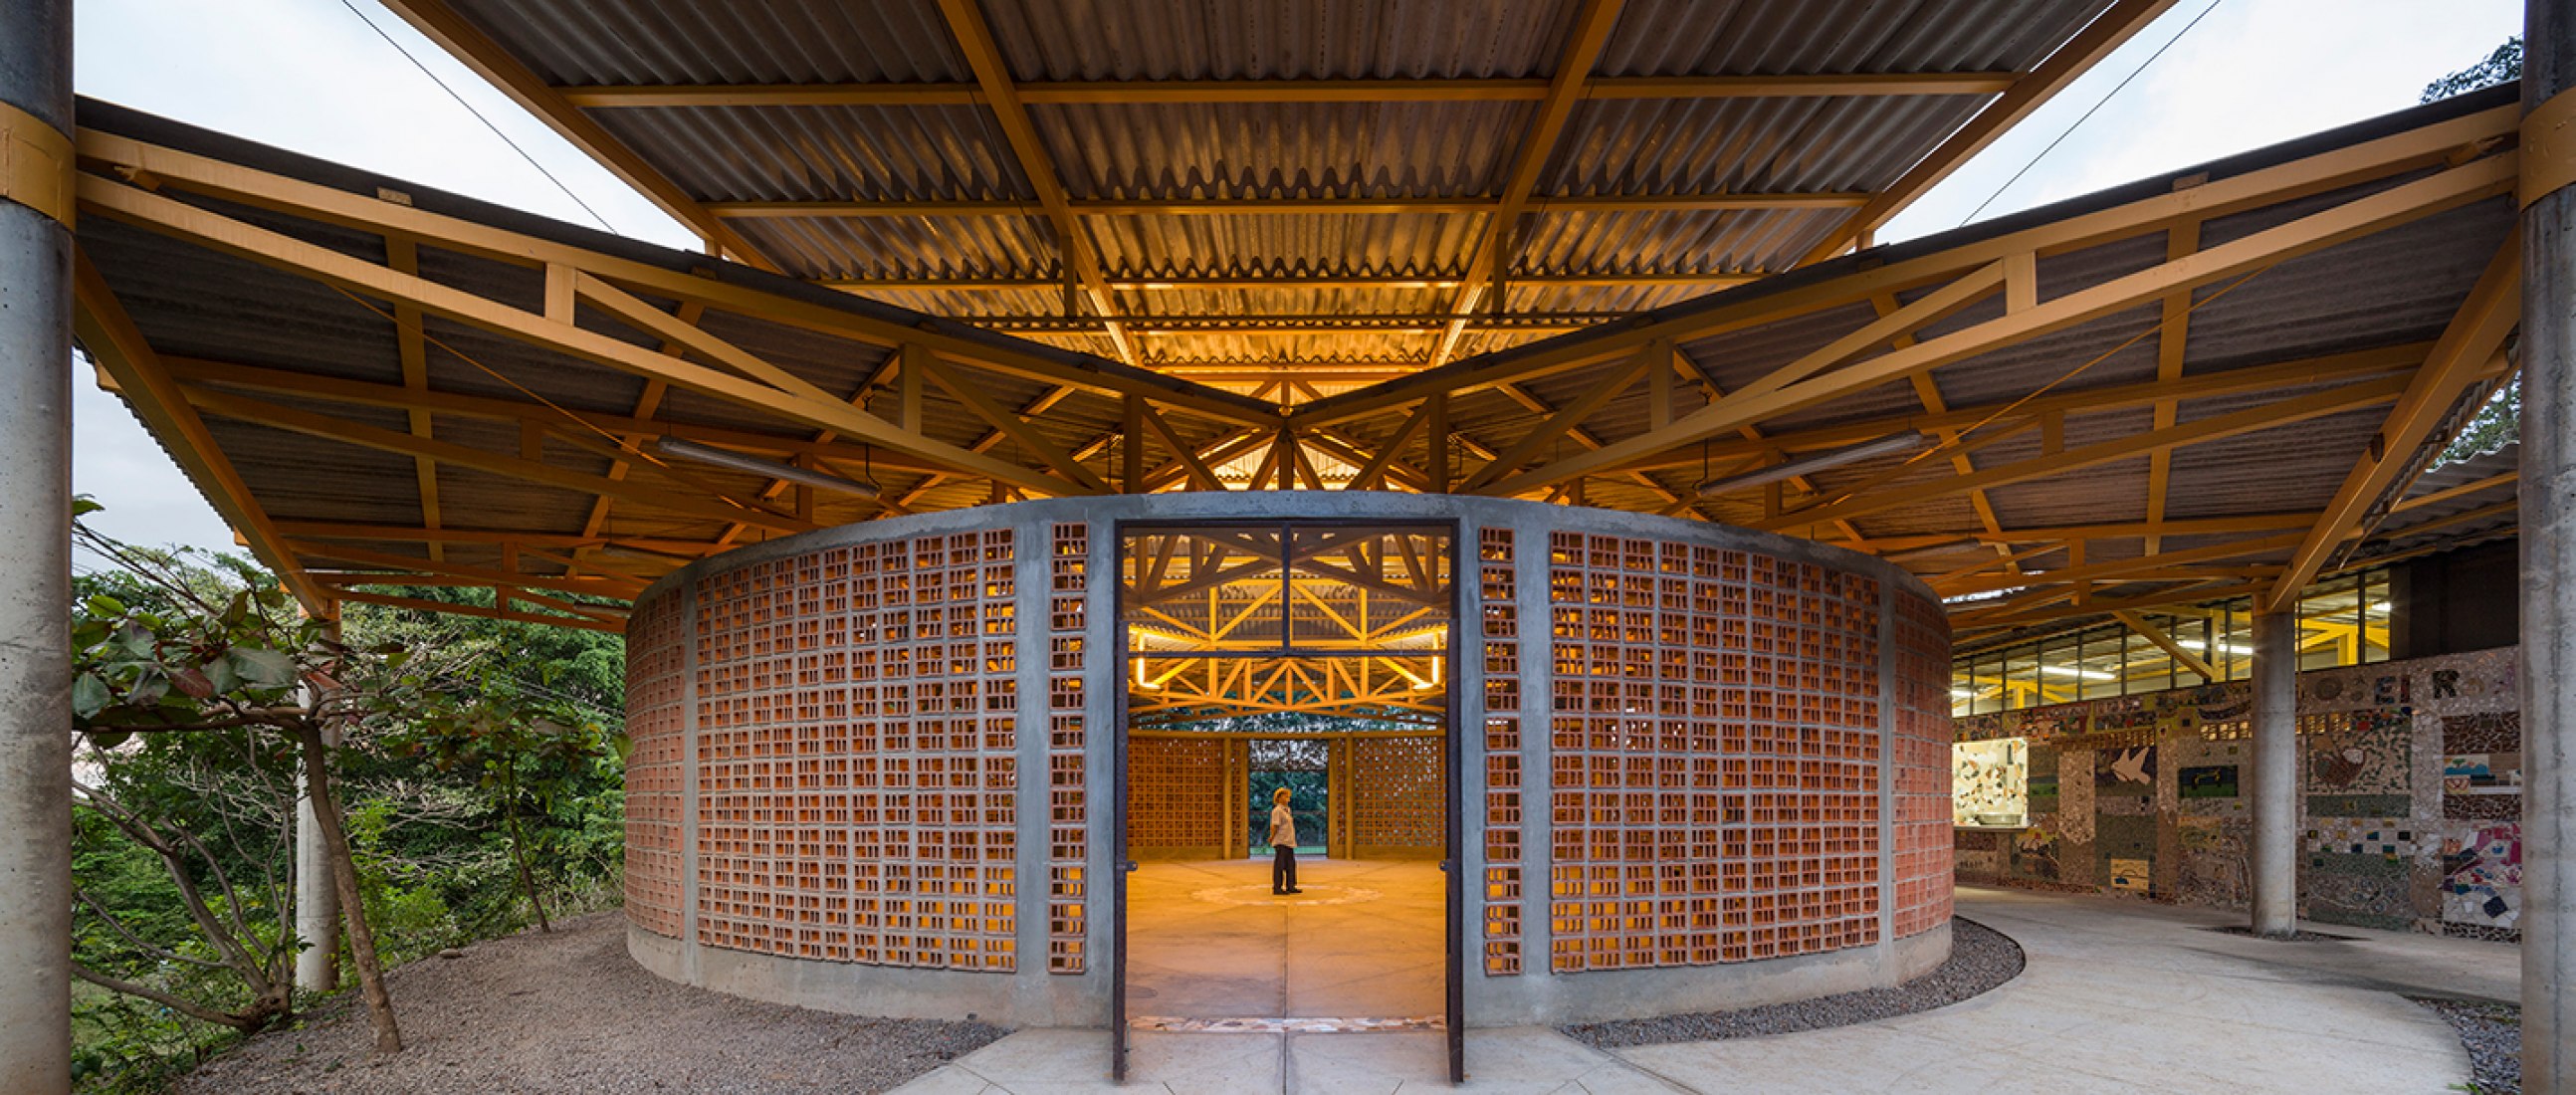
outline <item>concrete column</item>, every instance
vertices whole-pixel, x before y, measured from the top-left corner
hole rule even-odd
[[[298,798],[294,836],[295,864],[295,930],[307,946],[297,956],[294,978],[298,990],[323,994],[338,988],[339,903],[329,856],[304,776],[297,775]],[[326,743],[338,745],[336,729],[325,729]]]
[[[2542,195],[2523,194],[2521,361],[2521,698],[2524,733],[2522,1018],[2524,1091],[2576,1093],[2576,869],[2576,710],[2566,690],[2576,677],[2576,435],[2576,252],[2576,191],[2563,187]],[[2536,108],[2576,84],[2576,4],[2565,0],[2528,0],[2523,93],[2525,109]],[[2563,133],[2550,136],[2552,151],[2562,151]],[[2526,163],[2526,180],[2539,173]]]
[[[2250,889],[2253,930],[2266,937],[2289,938],[2297,931],[2297,865],[2301,783],[2296,723],[2297,622],[2294,610],[2259,613],[2253,619],[2253,677],[2252,836]]]
[[[0,103],[18,128],[1,189],[19,198],[0,197],[0,637],[0,779],[0,1091],[53,1095],[70,1089],[69,987],[71,794],[69,633],[70,597],[71,234],[65,223],[29,204],[46,185],[67,186],[70,163],[49,174],[37,142],[58,143],[72,131],[72,6],[70,0],[12,0],[0,23]]]

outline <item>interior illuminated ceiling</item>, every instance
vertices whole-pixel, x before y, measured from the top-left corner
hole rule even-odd
[[[388,5],[699,233],[722,258],[661,250],[103,105],[81,106],[78,322],[82,347],[238,533],[319,614],[347,601],[457,609],[386,590],[390,585],[490,588],[494,613],[613,630],[644,585],[699,557],[811,528],[1032,497],[1171,490],[1401,490],[1516,496],[1707,520],[1811,537],[1892,559],[1953,600],[1953,624],[1971,635],[2240,595],[2283,604],[2317,576],[2513,530],[2511,474],[2444,483],[2424,469],[2467,412],[2510,377],[2519,288],[2511,230],[2519,113],[2503,94],[2455,100],[1927,239],[1871,248],[1872,232],[2171,5],[2137,0],[1721,5],[1573,0],[1546,6],[1269,4],[994,5],[967,0],[701,5],[395,0]]]
[[[1283,535],[1278,526],[1130,534],[1121,597],[1130,666],[1129,713],[1137,726],[1160,727],[1259,713],[1289,713],[1381,722],[1439,722],[1447,705],[1445,667],[1452,616],[1447,535],[1439,531],[1305,525]]]

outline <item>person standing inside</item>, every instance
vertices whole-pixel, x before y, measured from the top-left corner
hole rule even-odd
[[[1273,793],[1274,807],[1270,817],[1269,842],[1274,850],[1273,887],[1274,896],[1302,893],[1297,885],[1295,852],[1297,840],[1294,818],[1289,806],[1292,791],[1286,787],[1279,787]]]

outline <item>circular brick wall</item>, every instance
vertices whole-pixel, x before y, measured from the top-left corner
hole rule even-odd
[[[982,1017],[1019,1024],[1093,1024],[1107,1019],[1113,768],[1119,685],[1112,607],[1119,523],[1228,518],[1454,521],[1462,616],[1453,634],[1464,922],[1468,1022],[1574,1021],[1740,1006],[1896,983],[1946,957],[1950,908],[1948,633],[1939,604],[1919,582],[1875,558],[1712,524],[1504,500],[1393,494],[1263,492],[1054,500],[869,522],[738,549],[667,577],[639,600],[629,631],[628,905],[632,953],[663,976],[756,998],[857,1012]]]

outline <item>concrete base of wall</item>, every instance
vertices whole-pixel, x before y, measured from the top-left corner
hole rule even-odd
[[[647,970],[664,979],[746,999],[842,1014],[960,1021],[974,1019],[1011,1027],[1105,1027],[1109,1017],[1105,980],[1091,976],[1056,976],[1045,973],[1042,955],[1035,971],[988,973],[905,968],[804,960],[748,953],[677,940],[629,926],[629,955]]]
[[[629,954],[657,977],[747,999],[853,1015],[952,1020],[978,1019],[1012,1027],[1104,1027],[1108,1021],[1107,984],[1096,977],[968,973],[800,960],[702,946],[629,927]],[[1467,1022],[1471,1029],[1566,1024],[1748,1008],[1897,985],[1930,972],[1949,959],[1952,931],[1946,922],[1933,930],[1875,946],[1832,953],[1713,966],[1493,978],[1471,972],[1467,980]]]
[[[1828,953],[1718,965],[1499,978],[1468,977],[1467,990],[1468,1026],[1478,1028],[1556,1025],[1742,1009],[1898,985],[1932,971],[1948,959],[1952,945],[1951,927],[1946,921],[1934,929],[1888,943]]]

